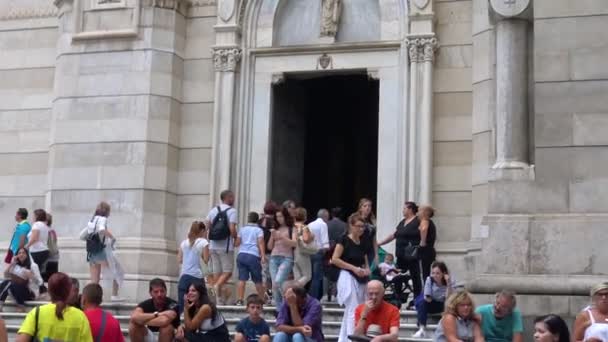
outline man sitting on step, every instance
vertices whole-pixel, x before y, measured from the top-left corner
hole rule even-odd
[[[324,341],[322,330],[322,308],[320,302],[315,298],[309,295],[306,290],[295,281],[288,281],[283,284],[284,296],[284,301],[279,310],[278,316],[276,320],[276,329],[277,333],[272,341],[276,342],[320,342]]]
[[[384,300],[384,288],[383,283],[377,280],[372,280],[367,283],[366,292],[367,299],[365,303],[359,305],[355,311],[355,327],[354,336],[348,336],[352,341],[371,341],[376,342],[387,341],[396,342],[398,339],[398,335],[400,324],[400,313],[398,308]],[[378,334],[370,334],[370,327],[380,328]]]
[[[103,296],[103,292],[102,288],[99,284],[91,283],[84,287],[82,295],[82,306],[90,324],[93,340],[97,342],[124,342],[124,337],[121,330],[119,321],[110,313],[105,311],[100,307]]]
[[[175,329],[179,326],[180,322],[177,302],[167,296],[167,290],[165,282],[162,279],[156,278],[150,281],[149,287],[149,291],[151,298],[138,304],[137,308],[132,312],[129,324],[129,337],[132,342],[156,342],[157,340],[154,333],[158,332],[158,342],[169,342],[173,341]]]

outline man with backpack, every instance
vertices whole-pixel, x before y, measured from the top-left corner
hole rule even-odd
[[[237,236],[236,226],[238,221],[237,211],[233,207],[235,197],[233,192],[229,190],[223,190],[220,195],[221,204],[211,209],[206,219],[206,224],[209,228],[208,232],[211,266],[211,277],[216,298],[218,304],[225,304],[225,299],[222,292],[222,287],[230,278],[232,274],[234,265],[234,240]]]

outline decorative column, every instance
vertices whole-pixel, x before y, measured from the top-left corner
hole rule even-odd
[[[529,23],[527,19],[531,8],[530,4],[531,0],[490,0],[491,7],[497,20],[496,27],[496,76],[497,80],[496,101],[496,161],[492,169],[526,169],[529,165],[528,146],[529,142],[528,123],[528,31]]]
[[[216,203],[219,199],[219,193],[224,190],[230,188],[230,184],[232,153],[232,129],[235,95],[235,76],[241,57],[241,49],[236,47],[215,47],[213,50],[213,55],[215,74],[215,84],[214,105],[213,122],[214,126],[213,133],[213,143],[212,168],[210,194],[211,203]]]
[[[433,88],[432,84],[434,55],[437,45],[437,40],[433,35],[424,37],[410,37],[407,42],[411,67],[410,72],[410,113],[409,134],[410,138],[409,151],[410,159],[408,180],[409,184],[409,199],[426,204],[431,203],[432,199],[433,137],[433,115],[432,108]]]

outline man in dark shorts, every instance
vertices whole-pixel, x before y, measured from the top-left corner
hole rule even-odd
[[[129,326],[129,336],[131,341],[136,342],[169,342],[173,341],[175,330],[179,325],[180,321],[177,302],[167,296],[167,288],[165,283],[162,279],[156,278],[150,281],[149,287],[149,291],[151,298],[140,303],[138,305],[131,315]],[[158,339],[154,336],[158,331]]]

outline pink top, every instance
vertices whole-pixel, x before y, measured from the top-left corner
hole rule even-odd
[[[289,245],[288,239],[290,239],[289,232],[289,228],[285,227],[281,227],[277,229],[277,230],[274,236],[274,246],[271,253],[271,256],[282,256],[290,258],[293,258],[293,247]],[[294,228],[292,234],[296,234],[296,233]]]

